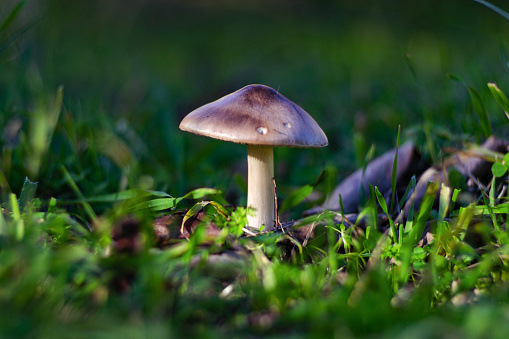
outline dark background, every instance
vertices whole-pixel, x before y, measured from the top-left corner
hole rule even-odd
[[[44,197],[70,197],[70,193],[62,189],[61,159],[86,196],[114,192],[139,185],[178,196],[194,188],[207,186],[224,189],[229,203],[245,204],[245,196],[233,176],[246,177],[245,147],[212,140],[182,132],[178,128],[179,121],[193,109],[251,83],[261,83],[273,87],[308,111],[326,131],[330,145],[323,149],[277,149],[275,155],[278,187],[281,199],[300,186],[314,181],[325,166],[336,170],[339,180],[360,166],[370,145],[376,145],[376,155],[395,146],[398,126],[403,140],[413,140],[430,161],[440,161],[439,149],[445,145],[459,146],[466,141],[482,141],[483,137],[466,88],[447,76],[452,73],[479,91],[489,112],[494,134],[504,136],[507,120],[491,96],[485,84],[494,80],[503,91],[509,89],[507,59],[509,21],[476,2],[464,0],[432,1],[153,1],[35,0],[28,2],[21,15],[7,31],[1,32],[0,97],[0,125],[5,126],[14,119],[22,119],[20,138],[11,145],[4,134],[1,147],[13,153],[9,168],[2,168],[12,191],[18,192],[26,175],[39,182],[39,193]],[[38,173],[28,172],[24,156],[32,117],[38,106],[50,102],[60,84],[64,87],[64,106]],[[16,2],[1,1],[0,18],[4,18]],[[504,1],[492,1],[503,9],[509,10]]]

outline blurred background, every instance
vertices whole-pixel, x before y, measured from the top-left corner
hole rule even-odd
[[[445,145],[460,147],[464,141],[482,142],[483,136],[466,87],[449,77],[454,74],[479,92],[488,110],[494,135],[507,136],[507,120],[485,84],[495,81],[501,89],[509,92],[507,52],[509,21],[476,2],[467,0],[429,1],[317,1],[261,0],[257,1],[85,0],[27,1],[15,19],[0,30],[0,70],[1,184],[3,192],[19,192],[26,176],[39,183],[38,194],[41,198],[75,199],[63,181],[62,165],[68,170],[86,197],[115,192],[134,187],[161,190],[177,196],[197,187],[212,187],[224,190],[227,201],[232,204],[245,204],[242,181],[246,179],[246,147],[184,133],[177,128],[181,120],[191,110],[251,83],[262,83],[274,88],[309,112],[321,126],[329,138],[330,145],[323,149],[276,149],[275,156],[278,190],[281,199],[300,186],[313,182],[325,167],[333,173],[327,187],[319,187],[313,198],[319,200],[302,205],[301,210],[321,200],[336,182],[360,166],[371,144],[377,155],[395,146],[399,125],[402,141],[413,140],[430,161],[440,161],[439,149]],[[20,1],[1,0],[0,20],[5,20]],[[499,0],[491,2],[509,11],[507,3]]]

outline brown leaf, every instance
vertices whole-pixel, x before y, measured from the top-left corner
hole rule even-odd
[[[369,185],[377,186],[380,192],[384,195],[391,190],[393,165],[396,152],[395,148],[370,162],[367,166],[364,173],[363,169],[359,169],[342,181],[334,190],[323,205],[305,212],[305,215],[312,215],[324,210],[340,210],[339,195],[341,195],[343,201],[344,213],[357,213],[362,193],[365,197],[369,197]],[[396,179],[398,187],[403,182],[407,182],[411,176],[419,172],[420,162],[420,155],[412,143],[408,142],[399,147],[397,165],[397,175]]]
[[[207,220],[207,215],[203,209],[184,222],[184,227],[181,227],[185,212],[178,212],[160,217],[153,221],[152,226],[157,239],[158,247],[164,247],[170,245],[174,241],[179,240],[188,239],[198,226],[206,222],[206,238],[211,240],[218,236],[221,231],[215,224]]]

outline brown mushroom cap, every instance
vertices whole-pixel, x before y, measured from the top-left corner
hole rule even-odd
[[[243,144],[308,148],[313,147],[324,147],[329,144],[325,134],[313,118],[300,107],[270,87],[263,85],[249,85],[237,91],[196,109],[187,115],[182,121],[179,128],[184,131],[226,141]]]

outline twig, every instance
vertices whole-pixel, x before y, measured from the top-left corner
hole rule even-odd
[[[303,247],[307,247],[306,246],[311,235],[313,231],[317,224],[317,221],[316,221],[312,223],[310,228],[309,229],[305,239],[302,244]]]
[[[258,235],[258,234],[251,231],[246,228],[242,228],[242,229],[246,235],[247,234],[249,236],[254,236]]]
[[[277,195],[277,190],[276,183],[274,178],[272,178],[274,189],[275,211],[274,210],[275,214],[274,227],[276,230],[277,228],[281,229],[284,234],[285,232],[285,231],[280,220],[278,212]]]
[[[502,198],[506,195],[507,189],[507,185],[503,185],[500,193],[497,198],[497,199],[501,199]]]

